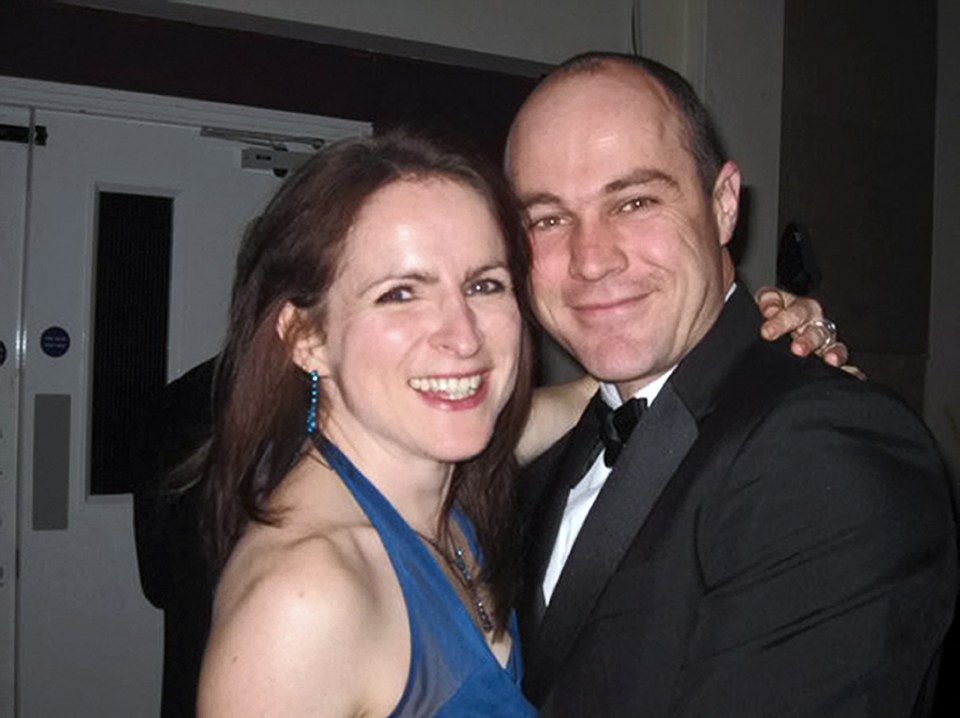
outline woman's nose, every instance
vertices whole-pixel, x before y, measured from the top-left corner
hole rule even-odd
[[[476,315],[464,297],[444,302],[440,308],[439,323],[432,337],[432,342],[434,346],[445,351],[454,353],[460,356],[471,356],[479,350],[483,342],[483,336],[478,326]]]

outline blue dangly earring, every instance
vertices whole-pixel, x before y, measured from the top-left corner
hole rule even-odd
[[[319,376],[317,371],[314,370],[310,372],[310,402],[307,416],[306,427],[308,435],[313,435],[317,429],[317,413],[318,391],[318,384]]]

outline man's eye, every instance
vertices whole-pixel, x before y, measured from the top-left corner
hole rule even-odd
[[[656,204],[656,200],[650,197],[635,197],[619,206],[618,212],[627,213],[647,209]]]
[[[529,223],[529,229],[534,230],[542,230],[556,228],[565,225],[564,218],[554,215],[531,220]]]
[[[506,288],[505,284],[499,280],[491,278],[483,278],[470,282],[466,287],[466,295],[469,296],[502,293]]]
[[[410,287],[404,286],[400,286],[392,288],[375,299],[377,304],[395,303],[408,301],[413,298],[413,293]]]

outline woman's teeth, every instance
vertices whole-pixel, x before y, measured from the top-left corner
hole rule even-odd
[[[476,393],[482,382],[482,375],[478,374],[467,377],[421,378],[410,379],[409,386],[418,391],[441,395],[445,398],[451,400],[458,400],[466,398]]]

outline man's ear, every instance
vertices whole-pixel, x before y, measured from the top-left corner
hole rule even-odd
[[[329,374],[324,340],[320,332],[310,326],[305,318],[304,313],[290,302],[286,302],[278,315],[276,326],[277,335],[290,347],[291,358],[294,363],[306,372],[317,371],[322,377]]]
[[[741,184],[741,175],[738,167],[733,161],[728,161],[721,167],[714,185],[712,196],[712,207],[719,232],[720,243],[723,247],[728,244],[732,238],[738,216],[739,200]]]

